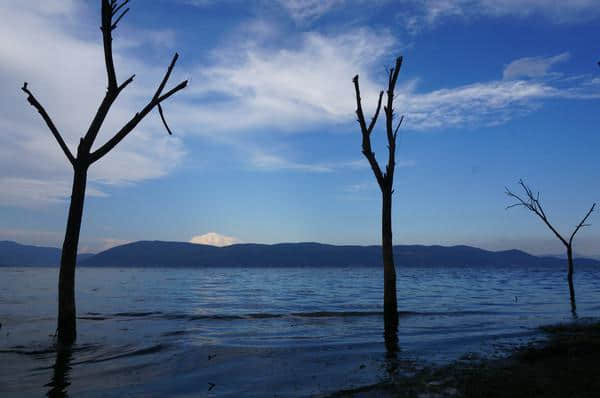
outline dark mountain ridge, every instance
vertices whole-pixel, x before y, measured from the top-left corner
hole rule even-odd
[[[52,247],[45,247],[29,245],[23,245],[13,241],[0,241],[0,266],[56,266],[60,263],[61,249]],[[94,254],[78,254],[79,262],[93,255]]]
[[[216,247],[182,242],[140,241],[116,247],[97,254],[81,262],[81,266],[116,266],[120,267],[135,266],[158,267],[298,267],[333,266],[372,266],[376,267],[381,265],[381,251],[380,246],[333,245],[316,243],[282,243],[269,245],[263,244],[239,244],[223,247]],[[399,266],[564,266],[565,261],[554,257],[537,257],[518,250],[509,250],[494,252],[468,246],[452,246],[396,245],[394,249],[395,262]],[[600,266],[600,261],[580,258],[575,261],[578,266]]]
[[[115,247],[94,255],[84,254],[79,257],[79,266],[116,267],[309,267],[331,266],[335,267],[354,266],[381,266],[381,246],[332,245],[317,243],[239,244],[223,247],[219,247],[181,242],[151,241],[139,241]],[[488,267],[512,266],[561,267],[566,266],[564,259],[549,256],[545,257],[534,256],[519,250],[489,251],[465,245],[453,246],[398,245],[393,247],[396,266],[436,266],[459,267],[469,266]],[[21,245],[14,242],[0,241],[0,265],[11,266],[58,266],[60,259],[60,249],[54,248]],[[600,261],[584,258],[576,258],[575,263],[576,267],[600,267]]]

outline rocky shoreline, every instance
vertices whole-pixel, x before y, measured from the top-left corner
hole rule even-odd
[[[419,369],[410,377],[399,377],[373,385],[351,390],[340,391],[328,397],[334,398],[343,397],[396,397],[419,398],[533,398],[596,397],[600,395],[600,320],[583,319],[572,323],[546,326],[540,328],[549,336],[546,341],[532,343],[526,346],[516,347],[508,357],[500,359],[486,359],[460,360],[444,367]]]

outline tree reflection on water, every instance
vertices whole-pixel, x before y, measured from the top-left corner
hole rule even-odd
[[[67,389],[71,383],[70,379],[71,379],[70,373],[71,369],[70,363],[72,359],[72,351],[71,347],[64,347],[58,344],[56,351],[56,357],[51,380],[44,387],[51,387],[46,394],[47,397],[68,397],[68,393]]]

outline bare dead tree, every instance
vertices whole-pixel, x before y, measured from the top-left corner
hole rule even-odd
[[[71,152],[51,118],[29,89],[26,82],[21,89],[27,94],[27,100],[40,114],[74,169],[74,174],[71,199],[65,237],[62,250],[59,279],[59,301],[57,335],[60,343],[71,344],[76,339],[76,312],[74,291],[76,259],[83,211],[88,168],[107,154],[129,134],[145,116],[157,107],[163,123],[169,134],[171,133],[163,114],[161,103],[187,86],[187,80],[164,92],[167,83],[178,58],[178,54],[175,54],[163,78],[153,96],[142,109],[135,114],[114,136],[93,152],[92,147],[103,123],[112,105],[119,95],[134,79],[134,74],[118,85],[113,59],[112,42],[112,34],[121,20],[128,12],[130,8],[124,8],[130,1],[101,0],[101,27],[108,86],[104,97],[86,133],[80,140],[75,157]]]
[[[387,102],[384,106],[388,147],[388,161],[384,172],[381,170],[371,146],[370,138],[380,112],[384,91],[380,91],[376,110],[369,124],[366,122],[362,108],[358,74],[353,78],[357,107],[356,112],[362,135],[362,152],[368,161],[380,188],[382,195],[382,252],[384,271],[384,324],[386,336],[393,333],[394,337],[397,331],[398,319],[396,285],[396,274],[393,255],[392,234],[392,204],[393,184],[395,165],[396,140],[398,131],[403,121],[403,115],[394,128],[394,91],[403,60],[400,56],[396,61],[395,65],[389,72],[387,94]]]
[[[575,236],[580,229],[591,225],[585,223],[595,208],[596,204],[595,202],[577,225],[571,234],[568,239],[558,232],[548,219],[540,200],[540,195],[538,191],[536,194],[520,179],[519,184],[524,192],[524,197],[518,195],[506,188],[506,194],[511,198],[517,200],[514,204],[507,206],[507,209],[521,206],[532,212],[540,218],[544,223],[563,244],[566,248],[567,252],[568,268],[568,282],[570,294],[571,308],[573,315],[576,316],[575,292],[573,282],[573,241]]]

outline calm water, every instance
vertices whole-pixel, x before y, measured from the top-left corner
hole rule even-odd
[[[57,270],[45,268],[0,268],[0,396],[40,396],[65,385],[70,396],[311,396],[373,383],[386,377],[387,367],[382,332],[382,270],[370,268],[259,269],[120,269],[80,268],[77,275],[78,341],[71,355],[57,356],[51,343],[55,327]],[[538,325],[571,320],[565,270],[519,269],[399,268],[398,297],[401,314],[399,336],[401,361],[408,364],[444,363],[472,352],[500,356],[508,345],[539,338]],[[599,317],[600,313],[600,270],[578,270],[575,277],[579,317]]]

